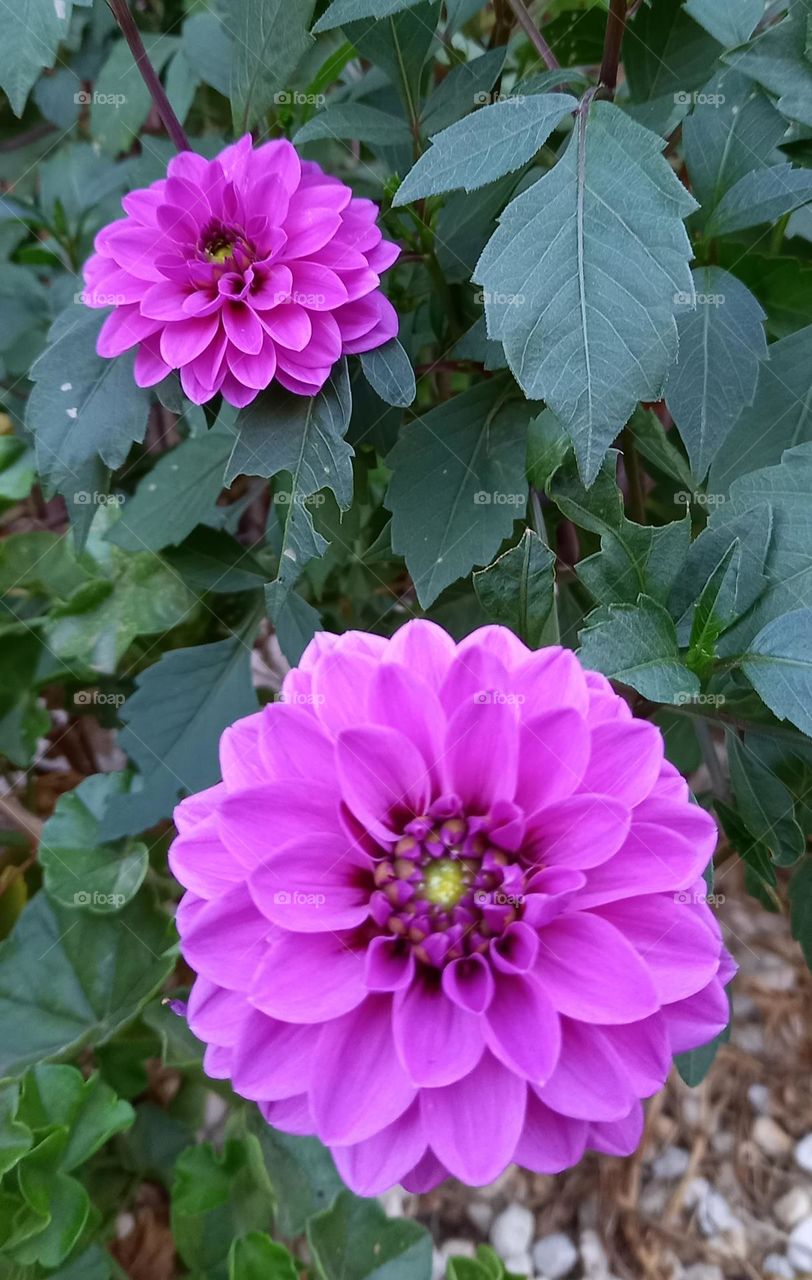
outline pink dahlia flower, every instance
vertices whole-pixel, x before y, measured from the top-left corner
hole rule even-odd
[[[660,730],[636,718],[603,676],[584,670],[571,652],[555,647],[532,653],[505,628],[485,627],[458,644],[429,621],[413,621],[388,641],[368,634],[318,635],[283,684],[282,700],[226,729],[221,742],[223,782],[179,804],[170,867],[187,889],[177,915],[184,957],[197,975],[186,1010],[190,1027],[206,1044],[205,1069],[260,1105],[267,1122],[290,1133],[315,1134],[330,1147],[344,1180],[359,1194],[376,1194],[398,1182],[419,1192],[452,1175],[474,1185],[488,1183],[512,1161],[547,1174],[577,1163],[585,1149],[628,1155],[641,1140],[642,1099],[663,1087],[674,1054],[704,1044],[727,1024],[725,984],[733,969],[706,899],[702,873],[716,845],[716,824],[690,797],[687,784],[664,756]]]
[[[103,228],[95,239],[96,252],[84,266],[87,305],[115,308],[102,325],[97,345],[98,355],[113,358],[136,346],[135,378],[139,386],[151,386],[178,369],[185,394],[195,403],[204,403],[220,391],[232,405],[245,406],[275,379],[293,393],[311,396],[321,388],[341,355],[369,351],[397,335],[397,314],[379,289],[380,274],[398,258],[399,247],[383,239],[376,222],[378,205],[353,196],[350,188],[311,162],[302,162],[288,140],[271,141],[255,149],[247,135],[210,161],[190,151],[175,156],[169,163],[167,177],[123,197],[126,217]]]

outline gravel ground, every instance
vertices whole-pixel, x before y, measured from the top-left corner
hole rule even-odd
[[[737,867],[716,881],[727,896],[720,912],[729,945],[741,968],[734,984],[734,1031],[702,1086],[689,1090],[674,1072],[666,1090],[649,1104],[645,1139],[637,1155],[626,1160],[590,1156],[575,1169],[556,1177],[536,1176],[512,1167],[492,1186],[473,1191],[453,1182],[417,1198],[395,1190],[387,1199],[389,1211],[418,1217],[429,1226],[438,1245],[434,1280],[442,1280],[447,1256],[472,1256],[476,1243],[489,1242],[516,1274],[536,1280],[748,1280],[812,1280],[812,978],[791,938],[784,915],[770,915],[744,893]]]

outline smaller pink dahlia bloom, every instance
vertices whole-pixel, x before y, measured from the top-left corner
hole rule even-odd
[[[111,359],[136,346],[135,378],[139,386],[152,386],[179,369],[184,392],[194,403],[205,403],[219,391],[233,406],[244,407],[275,379],[293,393],[310,396],[319,391],[341,355],[369,351],[397,335],[397,314],[379,288],[380,276],[397,258],[400,248],[383,238],[376,222],[379,207],[369,200],[354,197],[350,188],[312,162],[302,161],[288,140],[274,140],[254,149],[248,134],[210,161],[191,151],[178,154],[168,164],[168,176],[122,198],[127,217],[103,227],[95,239],[96,252],[85,265],[85,302],[92,307],[116,307],[101,326],[97,354]]]
[[[386,640],[368,634],[318,635],[285,680],[280,701],[226,729],[221,741],[222,782],[178,805],[170,866],[187,891],[177,911],[182,953],[197,975],[186,1010],[190,1027],[206,1043],[205,1070],[257,1102],[269,1124],[290,1133],[318,1135],[331,1149],[343,1178],[359,1195],[378,1194],[397,1182],[421,1192],[452,1174],[472,1185],[489,1183],[512,1161],[549,1175],[577,1163],[586,1149],[629,1155],[641,1140],[643,1099],[663,1087],[674,1055],[709,1042],[727,1023],[731,965],[701,879],[716,843],[715,821],[691,800],[687,783],[664,757],[661,732],[635,717],[603,676],[584,670],[571,652],[556,646],[532,653],[507,629],[486,626],[456,645],[444,630],[426,621],[413,621]]]

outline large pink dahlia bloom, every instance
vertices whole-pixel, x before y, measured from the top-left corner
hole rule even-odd
[[[344,1180],[359,1194],[376,1194],[395,1183],[423,1191],[452,1174],[471,1184],[488,1183],[513,1160],[536,1172],[554,1173],[577,1162],[586,1148],[626,1155],[640,1142],[643,1098],[662,1088],[674,1053],[700,1046],[724,1028],[729,1013],[724,985],[733,970],[705,896],[702,874],[717,841],[714,820],[690,800],[687,784],[663,755],[663,737],[653,724],[634,718],[603,676],[584,670],[571,652],[557,647],[531,652],[504,628],[484,627],[459,644],[430,622],[413,621],[388,641],[368,634],[318,635],[283,684],[282,700],[228,728],[220,742],[223,782],[179,804],[170,867],[187,889],[177,914],[183,955],[197,975],[186,1012],[192,1031],[206,1043],[205,1069],[259,1105],[269,1123],[294,1134],[316,1134],[331,1148]]]
[[[397,314],[379,289],[380,274],[397,259],[399,247],[383,239],[376,222],[378,205],[353,196],[350,188],[312,162],[303,162],[287,140],[274,140],[254,149],[247,135],[210,161],[190,151],[175,156],[169,163],[167,177],[123,197],[126,217],[103,228],[95,239],[96,252],[84,266],[87,305],[115,308],[102,326],[97,347],[99,355],[113,358],[136,346],[135,379],[140,386],[153,386],[174,369],[179,370],[184,392],[194,403],[203,403],[220,391],[231,404],[244,407],[275,379],[290,391],[308,396],[317,393],[341,355],[372,350],[397,334]]]

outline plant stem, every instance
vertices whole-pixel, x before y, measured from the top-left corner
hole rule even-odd
[[[506,0],[515,16],[517,21],[549,70],[559,70],[561,65],[547,42],[534,23],[521,0]]]
[[[629,488],[629,506],[632,517],[637,524],[646,524],[646,517],[645,498],[643,480],[643,472],[631,430],[627,426],[622,433],[621,440],[621,447],[625,470]]]
[[[609,97],[613,97],[617,84],[621,48],[626,25],[627,9],[626,0],[610,0],[610,10],[607,20],[602,61],[599,76],[599,84]]]
[[[171,105],[162,84],[149,59],[139,31],[132,16],[127,0],[107,0],[108,5],[132,52],[137,65],[168,134],[179,151],[191,150],[186,134]]]

